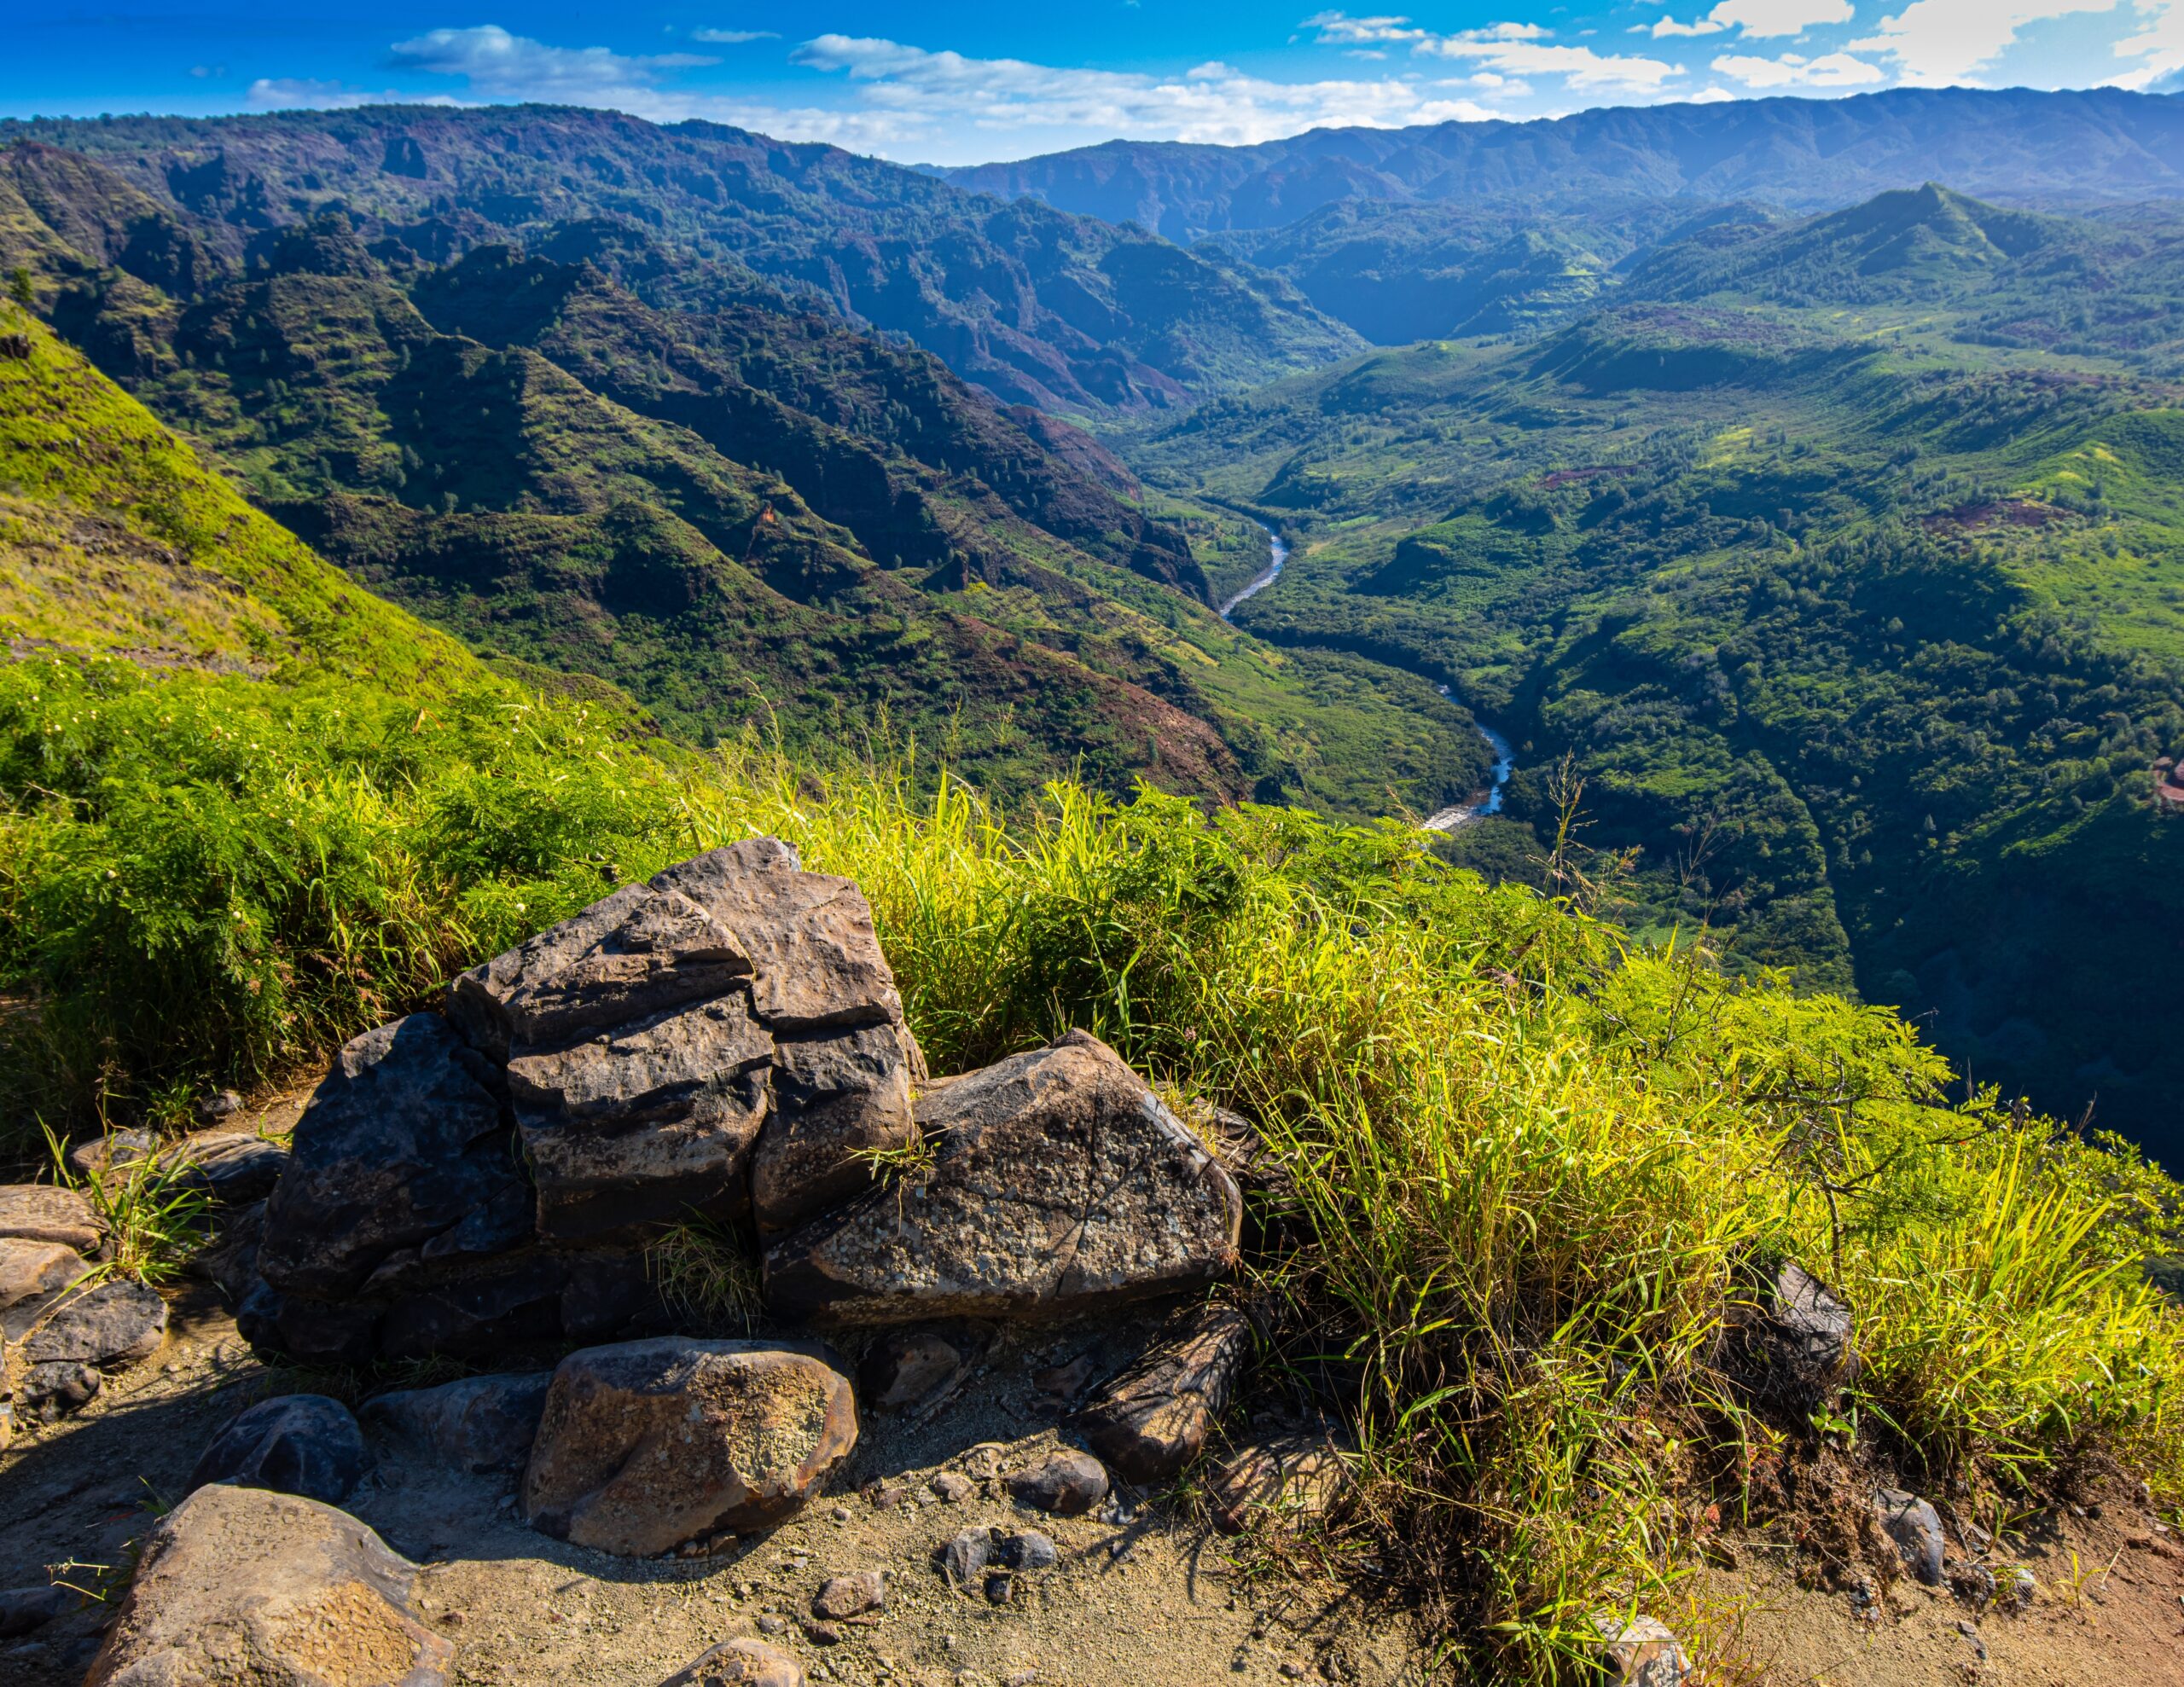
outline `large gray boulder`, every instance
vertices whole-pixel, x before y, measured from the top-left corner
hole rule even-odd
[[[863,1191],[874,1181],[872,1153],[907,1147],[917,1139],[911,1087],[926,1077],[915,1042],[899,1024],[882,1023],[781,1039],[773,1052],[772,1115],[757,1147],[751,1170],[752,1210],[762,1231],[786,1230]]]
[[[637,1223],[673,1220],[691,1211],[731,1213],[743,1206],[749,1151],[765,1116],[773,1041],[740,994],[667,1011],[558,1050],[517,1054],[507,1069],[516,1118],[536,1177],[540,1232],[553,1240],[570,1241],[610,1234]]]
[[[582,1350],[566,1358],[555,1374],[522,1486],[522,1513],[536,1528],[574,1543],[624,1556],[653,1556],[689,1544],[770,1527],[794,1513],[855,1446],[858,1423],[851,1385],[817,1349],[746,1342],[661,1338]]]
[[[427,1388],[389,1392],[365,1402],[360,1415],[364,1425],[429,1452],[446,1464],[477,1474],[521,1469],[527,1461],[541,1419],[554,1373],[542,1371],[474,1377]]]
[[[0,1238],[56,1244],[88,1256],[98,1251],[105,1240],[104,1229],[84,1196],[73,1190],[47,1185],[0,1185]]]
[[[264,1687],[440,1687],[448,1680],[453,1647],[419,1623],[410,1603],[416,1571],[359,1521],[316,1501],[265,1490],[212,1484],[191,1493],[152,1530],[129,1595],[85,1680],[85,1687],[201,1687],[244,1683]]]
[[[936,1087],[918,1102],[917,1125],[933,1153],[929,1165],[777,1241],[765,1254],[766,1297],[777,1316],[855,1324],[905,1322],[943,1316],[1056,1315],[1207,1286],[1234,1269],[1241,1214],[1240,1195],[1229,1174],[1110,1047],[1081,1030],[1043,1048]]]
[[[1226,1408],[1249,1354],[1252,1333],[1247,1318],[1233,1307],[1208,1305],[1183,1316],[1130,1367],[1106,1384],[1077,1417],[1075,1425],[1094,1452],[1111,1469],[1132,1482],[1149,1483],[1173,1479],[1203,1452],[1220,1415]]]
[[[297,1122],[290,1162],[268,1201],[257,1262],[265,1280],[280,1292],[333,1300],[356,1295],[381,1269],[416,1261],[445,1263],[500,1253],[525,1241],[531,1232],[531,1193],[516,1162],[497,1094],[499,1075],[433,1014],[415,1014],[367,1032],[346,1046]]]

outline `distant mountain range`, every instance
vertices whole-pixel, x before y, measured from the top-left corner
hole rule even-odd
[[[1245,148],[1121,141],[1019,161],[939,171],[960,186],[1151,229],[1182,243],[1218,231],[1279,228],[1344,199],[1414,203],[1519,200],[1537,210],[1589,206],[1604,199],[1759,200],[1797,210],[1831,209],[1934,179],[1977,196],[2018,204],[2074,205],[2184,195],[2184,101],[2111,89],[2054,91],[1903,89],[1838,100],[1781,98],[1597,110],[1530,122],[1455,123],[1395,130],[1328,129]]]
[[[338,210],[376,252],[437,264],[480,245],[507,242],[566,263],[590,261],[661,307],[704,310],[746,303],[831,311],[855,326],[907,336],[1005,401],[1088,414],[1158,411],[1324,363],[1361,349],[1350,332],[1323,316],[1279,278],[1205,260],[1163,240],[1034,204],[1001,202],[880,160],[697,122],[664,127],[596,109],[528,106],[469,110],[394,107],[214,119],[138,117],[0,122],[0,142],[46,142],[100,162],[190,226],[216,256],[244,260],[279,229]]]

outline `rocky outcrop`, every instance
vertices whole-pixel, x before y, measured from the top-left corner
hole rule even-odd
[[[86,1678],[85,1687],[177,1687],[181,1684],[247,1682],[254,1687],[437,1687],[447,1681],[453,1648],[418,1623],[410,1603],[416,1569],[357,1520],[315,1501],[264,1490],[212,1484],[191,1493],[152,1530],[131,1591]]]
[[[574,1543],[627,1556],[648,1556],[771,1525],[795,1511],[853,1448],[858,1428],[851,1385],[817,1349],[668,1338],[597,1348],[572,1354],[556,1370],[523,1482],[521,1508],[533,1526]]]
[[[937,1316],[1054,1315],[1206,1286],[1233,1269],[1241,1215],[1240,1197],[1231,1177],[1113,1051],[1087,1033],[1072,1032],[1049,1046],[936,1087],[917,1104],[917,1126],[933,1151],[931,1164],[793,1233],[766,1252],[767,1301],[777,1315],[849,1324],[908,1321]]]
[[[0,1238],[0,1312],[56,1295],[79,1279],[90,1267],[82,1256],[73,1249],[58,1243],[11,1238]]]
[[[1234,1307],[1199,1307],[1183,1318],[1136,1362],[1102,1388],[1074,1423],[1088,1446],[1112,1470],[1131,1482],[1147,1483],[1170,1480],[1202,1453],[1219,1416],[1228,1405],[1250,1350],[1252,1332],[1248,1319]]]
[[[1727,1330],[1730,1361],[1738,1376],[1754,1394],[1800,1414],[1809,1412],[1834,1391],[1856,1380],[1860,1363],[1853,1344],[1852,1310],[1816,1278],[1793,1262],[1784,1261],[1766,1273],[1751,1305],[1735,1309]]]
[[[910,1093],[926,1076],[915,1042],[899,1024],[884,1023],[781,1039],[776,1045],[773,1065],[773,1113],[754,1156],[751,1179],[753,1215],[763,1231],[783,1231],[863,1191],[873,1182],[873,1153],[906,1148],[918,1138]]]
[[[391,1392],[366,1401],[360,1414],[363,1423],[380,1432],[427,1451],[446,1464],[476,1474],[520,1470],[529,1458],[554,1373],[541,1371],[473,1377],[430,1388]]]
[[[346,1046],[297,1122],[290,1162],[267,1203],[257,1267],[275,1291],[327,1300],[355,1296],[400,1278],[405,1267],[445,1265],[501,1254],[529,1238],[531,1196],[513,1156],[498,1093],[500,1076],[436,1015],[417,1014],[367,1032]]]
[[[200,1458],[187,1482],[190,1492],[211,1483],[224,1482],[300,1496],[334,1505],[346,1499],[374,1464],[356,1419],[341,1403],[324,1395],[298,1394],[276,1397],[248,1407],[216,1436]]]
[[[87,1256],[96,1254],[104,1244],[105,1231],[85,1197],[74,1190],[44,1185],[0,1185],[0,1238],[55,1244]]]

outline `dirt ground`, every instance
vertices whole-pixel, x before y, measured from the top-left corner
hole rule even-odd
[[[1024,1347],[1000,1349],[929,1422],[868,1416],[854,1457],[797,1520],[710,1559],[633,1562],[538,1535],[516,1518],[514,1478],[470,1477],[392,1445],[345,1506],[424,1568],[415,1591],[420,1614],[456,1643],[456,1679],[497,1687],[651,1687],[719,1639],[755,1632],[800,1657],[815,1682],[1161,1687],[1309,1679],[1400,1687],[1427,1678],[1401,1615],[1368,1610],[1333,1586],[1236,1581],[1224,1539],[1147,1504],[1126,1519],[1041,1518],[1014,1504],[993,1479],[1055,1446],[1060,1410],[1028,1382],[1032,1371],[1091,1350],[1106,1361],[1142,1335],[1118,1323],[1040,1331]],[[242,1405],[306,1380],[269,1371],[249,1354],[213,1289],[195,1284],[176,1296],[167,1349],[109,1386],[75,1419],[27,1435],[0,1458],[0,1588],[43,1583],[48,1565],[74,1562],[76,1586],[125,1573],[129,1545],[181,1491],[199,1451]],[[990,1522],[1043,1530],[1061,1549],[1060,1566],[1019,1579],[1007,1606],[950,1587],[933,1567],[934,1552],[961,1530]],[[103,1612],[96,1606],[25,1641],[0,1642],[0,1678],[13,1687],[59,1687],[81,1680]],[[819,1645],[804,1630],[812,1596],[829,1576],[866,1569],[886,1573],[889,1599],[876,1624],[841,1623],[835,1644]],[[949,1504],[928,1485],[944,1470],[973,1478],[973,1497]]]

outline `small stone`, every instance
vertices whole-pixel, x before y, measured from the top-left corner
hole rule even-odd
[[[806,1673],[795,1659],[759,1641],[736,1638],[713,1647],[662,1683],[660,1687],[806,1687]]]
[[[830,1514],[833,1521],[839,1524],[847,1523],[851,1519],[852,1515],[848,1507],[838,1504],[833,1508]]]
[[[2020,1566],[2014,1569],[2008,1579],[2007,1590],[2010,1598],[2021,1608],[2029,1609],[2034,1602],[2037,1592],[2036,1577],[2029,1568]]]
[[[186,1484],[189,1492],[215,1481],[304,1496],[334,1505],[345,1499],[374,1463],[355,1418],[340,1402],[322,1395],[298,1394],[273,1398],[247,1408],[216,1436],[199,1459]]]
[[[1037,1669],[1023,1669],[1014,1673],[1003,1678],[1003,1687],[1035,1687],[1040,1678]]]
[[[969,1586],[984,1572],[994,1556],[995,1544],[991,1529],[981,1528],[961,1532],[943,1548],[939,1555],[942,1568],[950,1581],[958,1586]]]
[[[1884,1489],[1875,1493],[1874,1506],[1881,1528],[1896,1546],[1905,1565],[1923,1585],[1932,1586],[1943,1586],[1945,1539],[1939,1516],[1930,1502],[1903,1491]]]
[[[915,1408],[935,1399],[962,1377],[966,1361],[957,1346],[930,1330],[905,1330],[888,1332],[872,1345],[859,1370],[863,1399],[875,1408],[890,1411]]]
[[[932,1493],[944,1503],[954,1504],[965,1503],[975,1496],[978,1491],[977,1485],[961,1473],[942,1470],[930,1479],[928,1486]]]
[[[1642,1615],[1627,1620],[1609,1613],[1595,1613],[1592,1621],[1600,1638],[1598,1661],[1610,1680],[1623,1687],[1681,1687],[1690,1672],[1691,1663],[1673,1633],[1656,1619]]]
[[[65,1360],[31,1365],[24,1373],[20,1394],[25,1407],[38,1410],[49,1419],[57,1413],[78,1410],[95,1398],[102,1388],[103,1377],[96,1368],[79,1361]]]
[[[1051,1538],[1038,1531],[1025,1531],[1005,1535],[996,1546],[995,1557],[1013,1571],[1031,1571],[1048,1568],[1059,1562],[1059,1549]]]
[[[1279,1667],[1279,1672],[1286,1679],[1303,1679],[1307,1673],[1305,1667],[1295,1659],[1285,1659]]]
[[[1092,1355],[1089,1352],[1066,1362],[1033,1372],[1031,1379],[1034,1386],[1041,1394],[1059,1400],[1067,1400],[1080,1393],[1092,1377],[1095,1366]]]
[[[1054,1452],[1037,1465],[1008,1477],[1006,1484],[1010,1495],[1019,1503],[1054,1515],[1072,1516],[1088,1512],[1108,1493],[1109,1481],[1105,1467],[1089,1454],[1071,1451]]]
[[[1732,1358],[1747,1385],[1757,1394],[1798,1411],[1808,1411],[1857,1376],[1860,1361],[1852,1344],[1853,1319],[1850,1309],[1818,1279],[1792,1261],[1780,1265],[1760,1287],[1756,1305],[1734,1317],[1729,1328]]]
[[[838,1576],[828,1580],[813,1598],[811,1609],[816,1617],[837,1620],[856,1617],[886,1607],[886,1591],[883,1580],[880,1573],[868,1571]]]
[[[840,1631],[831,1623],[822,1620],[810,1620],[803,1625],[804,1634],[811,1644],[821,1646],[832,1646],[839,1644],[843,1638]]]
[[[1013,1580],[1007,1573],[994,1573],[987,1576],[985,1586],[985,1595],[990,1603],[998,1605],[1009,1603],[1013,1597]]]
[[[757,1625],[762,1632],[770,1636],[777,1636],[786,1632],[788,1626],[786,1620],[776,1615],[769,1614],[759,1616],[757,1620]]]
[[[195,1104],[195,1111],[200,1120],[208,1123],[229,1117],[241,1111],[244,1104],[241,1094],[231,1089],[225,1089],[200,1099]]]

